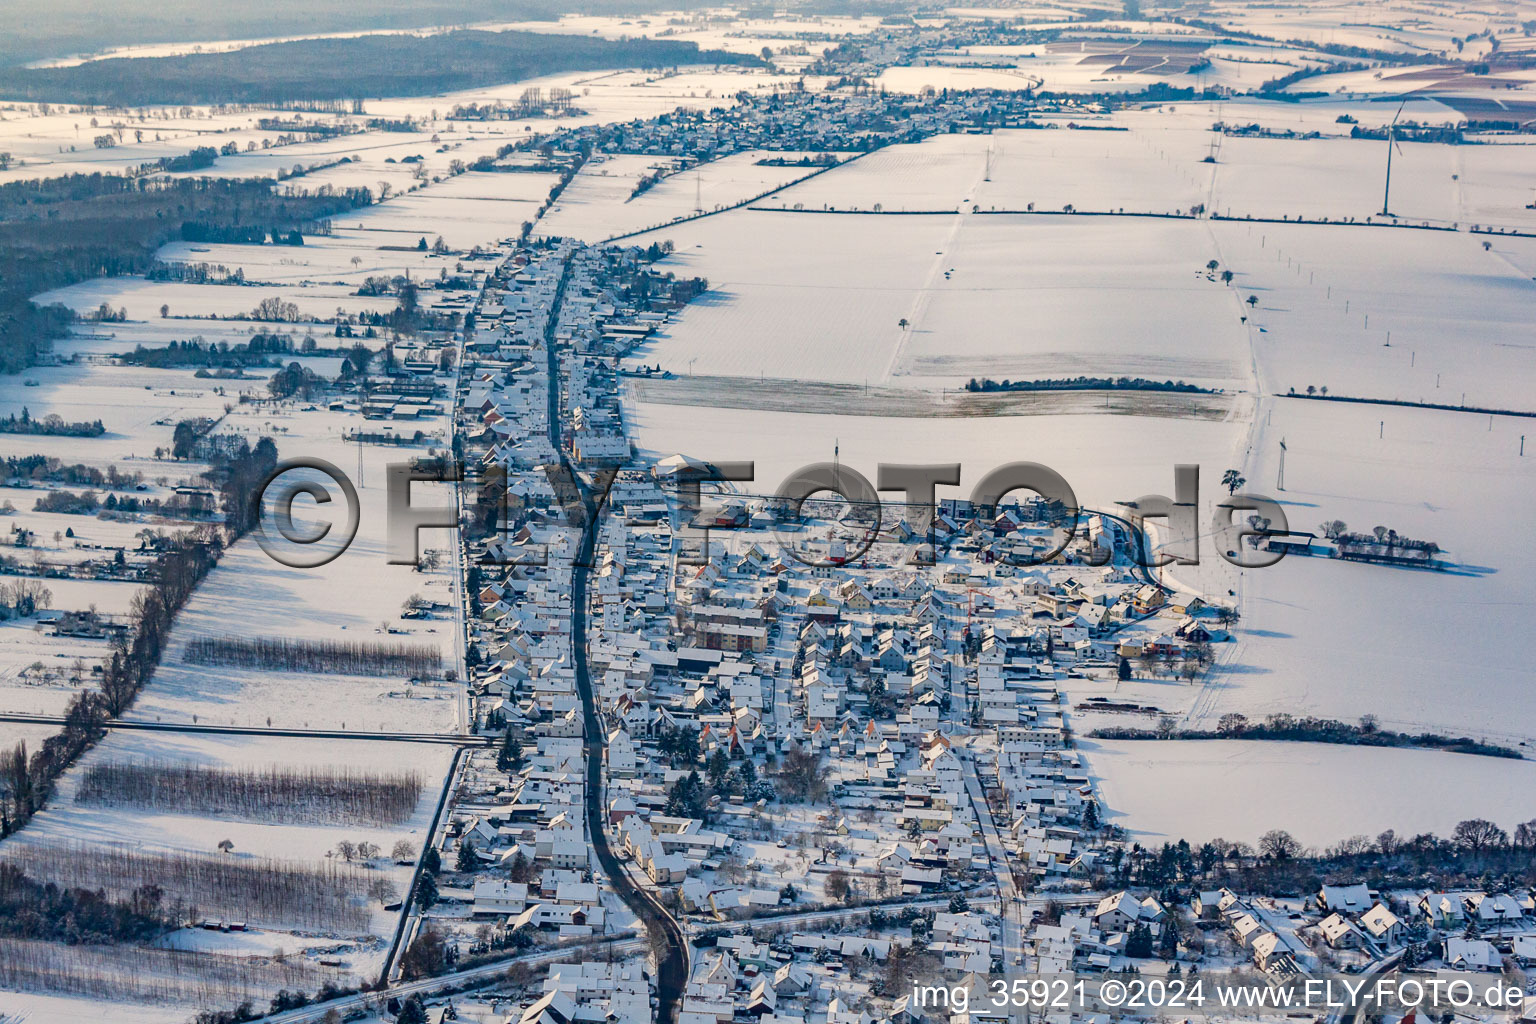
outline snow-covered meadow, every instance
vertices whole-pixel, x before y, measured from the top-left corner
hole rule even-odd
[[[1081,746],[1105,809],[1105,821],[1127,828],[1138,842],[1153,845],[1185,839],[1194,844],[1219,838],[1252,845],[1272,828],[1287,831],[1304,845],[1321,849],[1355,835],[1373,836],[1389,828],[1405,836],[1429,831],[1446,837],[1460,820],[1482,816],[1510,829],[1534,816],[1528,795],[1536,785],[1536,765],[1528,761],[1431,751],[1288,742],[1207,740],[1143,741],[1083,740]]]

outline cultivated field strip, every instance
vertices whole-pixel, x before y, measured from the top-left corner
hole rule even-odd
[[[277,823],[394,825],[406,820],[416,808],[423,789],[422,776],[415,772],[374,773],[346,767],[289,768],[277,765],[244,769],[211,767],[151,760],[97,762],[87,769],[74,798],[77,803],[98,806],[130,806],[186,814],[195,814]]]
[[[184,649],[183,660],[188,664],[228,666],[294,672],[307,672],[355,675],[419,675],[434,672],[441,665],[441,655],[436,647],[420,644],[376,642],[348,642],[321,640],[300,640],[278,637],[243,638],[226,636],[197,638],[189,641]]]
[[[372,923],[367,901],[371,872],[334,862],[310,863],[255,857],[213,856],[184,852],[137,850],[125,845],[72,842],[29,841],[0,848],[0,857],[42,882],[105,892],[123,898],[144,885],[164,885],[187,911],[187,917],[245,921],[254,925],[356,934],[366,933]]]
[[[1126,390],[973,393],[964,391],[932,392],[910,389],[769,378],[752,378],[702,375],[669,379],[633,379],[632,386],[636,400],[657,404],[815,414],[923,418],[959,418],[1095,414],[1220,421],[1228,417],[1233,403],[1230,395]]]

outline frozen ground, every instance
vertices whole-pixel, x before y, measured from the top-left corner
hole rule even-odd
[[[1508,829],[1531,818],[1533,810],[1526,796],[1536,784],[1536,763],[1435,751],[1267,741],[1111,741],[1090,739],[1079,741],[1105,807],[1105,821],[1126,827],[1144,845],[1188,839],[1193,845],[1216,838],[1253,843],[1271,828],[1288,831],[1306,846],[1324,847],[1356,834],[1374,835],[1390,827],[1402,836],[1429,831],[1446,837],[1460,819],[1485,817]]]
[[[898,321],[911,313],[913,304],[935,272],[939,253],[947,248],[955,217],[834,217],[744,209],[674,227],[633,240],[640,245],[671,238],[678,251],[662,265],[682,276],[704,276],[712,289],[673,320],[654,343],[637,353],[639,360],[673,371],[748,377],[771,376],[851,383],[880,382],[903,337]]]

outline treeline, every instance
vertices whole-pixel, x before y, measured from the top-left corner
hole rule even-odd
[[[322,350],[313,337],[305,337],[296,349],[292,335],[281,333],[256,333],[248,341],[231,344],[227,341],[211,342],[200,336],[185,340],[173,340],[160,348],[146,348],[141,345],[120,357],[124,363],[159,368],[235,368],[273,365],[273,357],[297,352],[322,355],[335,354],[341,350]]]
[[[334,215],[372,203],[368,189],[353,189],[321,195],[279,195],[267,181],[185,177],[157,178],[84,174],[37,180],[14,181],[0,185],[0,372],[15,373],[36,361],[38,354],[66,333],[75,314],[63,306],[38,307],[29,300],[33,295],[96,277],[146,273],[155,265],[154,252],[163,244],[179,237],[210,240],[226,230],[242,237],[255,233],[260,241],[273,232],[316,231]]]
[[[213,147],[206,146],[194,148],[186,154],[162,157],[155,161],[140,164],[140,173],[171,172],[188,172],[203,169],[212,166],[219,156],[219,151]]]
[[[159,760],[97,762],[87,769],[74,798],[77,803],[98,806],[130,806],[264,822],[293,823],[361,823],[379,826],[399,824],[410,816],[419,801],[424,784],[419,773],[407,771],[380,773],[333,767],[297,769],[280,766],[244,769],[227,769]]]
[[[251,448],[242,438],[231,451],[223,449],[216,450],[210,460],[210,469],[204,476],[218,486],[226,529],[230,542],[243,536],[255,526],[259,513],[258,503],[260,486],[277,464],[277,448],[270,438],[263,437]]]
[[[280,637],[203,637],[188,641],[182,658],[186,663],[281,671],[357,675],[399,675],[420,676],[435,673],[441,665],[440,653],[435,647],[421,644],[358,641],[306,640]]]
[[[716,50],[701,51],[695,43],[672,40],[629,39],[611,40],[578,35],[506,31],[461,30],[425,36],[384,34],[280,42],[218,53],[201,53],[154,58],[96,60],[69,67],[33,68],[14,67],[0,70],[0,94],[15,99],[122,106],[173,104],[275,103],[297,100],[431,95],[538,77],[559,72],[629,67],[658,68],[687,64],[762,65],[761,57]]]
[[[266,1016],[330,1001],[370,990],[374,987],[364,981],[359,988],[326,980],[317,990],[314,996],[310,997],[302,990],[281,989],[272,997],[266,1014],[262,1013],[251,1000],[247,1000],[228,1010],[205,1009],[198,1012],[191,1020],[191,1024],[246,1024]],[[321,1018],[323,1024],[329,1017]]]
[[[241,286],[248,284],[242,267],[231,269],[221,264],[212,264],[205,262],[157,262],[144,275],[150,280],[198,284],[227,284]]]
[[[190,909],[187,920],[212,917],[276,927],[310,929],[347,934],[367,933],[371,923],[367,892],[374,873],[330,860],[309,862],[172,851],[139,850],[128,846],[47,841],[35,841],[0,848],[0,856],[35,878],[61,886],[125,895],[161,882],[174,883],[179,896]]]
[[[112,1002],[134,1001],[150,1004],[208,1005],[233,1002],[286,985],[313,985],[318,978],[335,972],[318,968],[302,957],[272,958],[238,957],[208,953],[141,946],[62,945],[51,941],[0,938],[0,986],[7,990],[53,992]]]
[[[1091,737],[1109,739],[1177,739],[1181,740],[1252,739],[1312,742],[1367,746],[1438,749],[1450,752],[1519,759],[1523,756],[1518,750],[1466,737],[1453,737],[1431,732],[1413,734],[1381,729],[1371,716],[1366,716],[1358,725],[1330,719],[1274,713],[1262,721],[1251,721],[1238,712],[1222,715],[1215,730],[1110,728],[1094,730]]]
[[[68,422],[56,413],[51,413],[40,419],[32,418],[27,407],[23,407],[21,413],[0,418],[0,434],[18,434],[42,436],[62,436],[95,437],[106,433],[102,420]],[[0,354],[4,349],[4,334],[0,331]]]
[[[1113,846],[1093,882],[1099,887],[1139,886],[1159,891],[1165,903],[1183,902],[1191,892],[1227,887],[1237,891],[1299,895],[1314,893],[1324,883],[1348,884],[1364,881],[1375,889],[1453,890],[1470,888],[1491,892],[1510,891],[1536,883],[1536,819],[1518,825],[1512,834],[1485,819],[1468,819],[1457,824],[1448,838],[1428,832],[1404,836],[1389,828],[1374,836],[1350,836],[1323,850],[1307,850],[1285,830],[1269,830],[1254,844],[1217,838],[1197,846],[1183,840],[1157,847]]]
[[[283,399],[299,396],[306,400],[323,394],[329,385],[326,379],[312,370],[296,362],[292,362],[280,369],[270,377],[267,385],[269,392],[274,398]]]
[[[37,882],[13,864],[0,863],[0,936],[71,943],[143,942],[157,937],[184,915],[166,909],[163,890],[155,884],[140,886],[124,899],[109,899],[103,892],[80,888],[62,888],[55,884]]]
[[[0,469],[7,480],[26,480],[34,482],[49,482],[118,490],[132,489],[142,482],[142,473],[137,471],[126,473],[119,470],[116,465],[110,464],[104,469],[79,463],[66,465],[58,458],[38,453],[24,456],[9,456],[0,461]]]
[[[1013,381],[1006,379],[997,382],[989,378],[968,380],[965,389],[970,392],[979,393],[1017,391],[1108,390],[1124,390],[1193,393],[1212,393],[1210,389],[1180,381],[1166,380],[1160,381],[1143,378],[1077,376],[1079,377]]]

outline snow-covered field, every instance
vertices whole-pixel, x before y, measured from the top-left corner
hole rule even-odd
[[[1481,816],[1510,829],[1534,816],[1528,795],[1536,785],[1536,764],[1526,761],[1421,750],[1265,741],[1126,741],[1084,740],[1080,743],[1105,806],[1105,821],[1125,827],[1144,845],[1187,839],[1194,844],[1218,838],[1253,844],[1270,829],[1285,829],[1306,846],[1322,848],[1354,835],[1374,835],[1389,828],[1404,836],[1428,831],[1447,837],[1458,821]]]
[[[636,354],[640,360],[672,371],[752,377],[767,376],[854,383],[881,380],[904,338],[897,321],[908,316],[936,269],[939,252],[946,249],[955,226],[953,217],[839,217],[742,209],[636,238],[637,245],[671,238],[678,252],[662,265],[682,276],[708,277],[712,290],[675,319],[657,342]],[[838,169],[814,181],[825,181],[848,169]]]
[[[461,675],[452,611],[427,619],[401,620],[402,604],[413,594],[454,607],[456,575],[448,568],[426,573],[383,563],[385,465],[426,453],[426,446],[364,447],[342,440],[343,431],[364,424],[358,414],[239,403],[237,391],[265,392],[265,379],[219,382],[196,380],[190,373],[79,362],[35,369],[0,386],[0,411],[103,420],[108,433],[99,439],[0,435],[0,451],[19,456],[42,450],[62,459],[144,473],[151,497],[197,473],[201,465],[152,458],[154,447],[169,447],[176,420],[197,414],[221,419],[219,431],[276,438],[281,457],[317,456],[343,467],[358,480],[363,506],[359,536],[351,551],[321,570],[293,570],[277,564],[250,537],[231,548],[178,618],[165,658],[129,715],[143,720],[285,729],[345,728],[357,732],[453,733],[464,721],[460,688],[443,675]],[[111,732],[62,778],[50,806],[5,845],[6,855],[26,859],[30,844],[129,844],[133,849],[224,856],[218,845],[228,839],[235,861],[268,858],[325,866],[340,842],[370,842],[387,854],[362,870],[397,896],[409,886],[410,865],[394,865],[387,856],[398,840],[421,848],[454,750],[446,745],[363,739],[343,743],[284,735],[229,735],[122,730]],[[244,819],[238,814],[75,803],[75,794],[92,764],[146,759],[235,768],[283,766],[419,773],[422,794],[406,819],[383,827],[341,814],[327,824],[278,824]],[[422,644],[439,651],[443,665],[433,678],[331,675],[187,664],[182,656],[187,640],[199,636],[271,637]],[[96,685],[89,669],[109,653],[108,642],[49,637],[33,618],[0,625],[0,711],[59,714],[77,689]],[[341,962],[344,978],[376,976],[397,915],[373,897],[347,934],[318,934],[292,922],[268,920],[265,931],[241,935],[248,949],[209,942],[205,931],[184,932],[170,946],[268,962],[273,950],[285,950],[303,969],[323,972],[318,958]],[[69,545],[132,546],[141,528],[178,526],[150,519],[130,523],[37,512],[31,508],[42,488],[0,488],[18,510],[6,521],[36,532],[36,550],[50,560],[77,560],[96,551]],[[138,584],[48,579],[50,608],[124,613]],[[102,353],[192,336],[178,321],[153,317],[150,322],[104,325],[78,346]],[[347,248],[292,250],[323,265],[303,268],[271,260],[269,269],[353,277],[372,268],[352,265]],[[68,1020],[81,1003],[63,997],[0,997],[0,1012],[20,1011]],[[3,722],[0,747],[9,752],[19,740],[35,751],[58,727]],[[145,283],[136,278],[95,282],[93,295],[118,306]],[[184,1019],[198,1007],[180,996],[154,1008],[149,1020]],[[436,444],[446,441],[445,422],[428,418],[409,424]],[[218,259],[278,255],[271,247],[221,247]],[[254,297],[258,290],[177,285],[187,299],[231,291]],[[448,502],[447,487],[416,485],[417,505]],[[108,1019],[134,1021],[133,1010],[114,1006]],[[446,537],[425,531],[422,546],[446,546]],[[269,291],[286,299],[304,289],[276,285]],[[215,326],[213,336],[239,341],[242,333]],[[296,515],[312,518],[301,499]]]
[[[105,301],[115,310],[126,310],[129,320],[143,320],[158,316],[163,305],[172,316],[248,319],[262,301],[272,297],[297,306],[301,315],[318,319],[334,315],[339,308],[352,315],[367,311],[387,311],[395,305],[392,297],[357,296],[354,288],[331,285],[303,285],[281,289],[232,285],[192,284],[146,280],[141,278],[96,279],[44,293],[36,298],[42,304],[61,303],[83,314],[96,309]],[[188,336],[197,332],[198,321],[186,321]],[[291,325],[273,325],[290,330]],[[402,226],[396,230],[411,230]]]
[[[1383,526],[1409,537],[1437,542],[1447,553],[1449,569],[1437,572],[1295,557],[1268,569],[1236,573],[1222,563],[1198,567],[1207,586],[1241,590],[1243,613],[1236,647],[1197,697],[1191,719],[1209,728],[1227,711],[1324,715],[1349,721],[1374,713],[1387,728],[1467,733],[1499,743],[1536,745],[1536,697],[1520,638],[1536,605],[1531,583],[1536,566],[1529,546],[1514,540],[1536,485],[1536,457],[1519,455],[1522,434],[1530,434],[1530,419],[1279,398],[1261,417],[1260,441],[1245,470],[1254,488],[1281,497],[1294,530],[1316,531],[1322,521],[1339,519],[1358,532]],[[1281,438],[1288,444],[1284,493],[1274,491]]]
[[[1536,412],[1529,398],[1536,375],[1536,342],[1528,332],[1536,288],[1530,269],[1536,262],[1536,239],[1369,227],[1218,223],[1211,226],[1219,259],[1237,273],[1232,286],[1238,295],[1258,297],[1249,319],[1261,331],[1254,346],[1267,390],[1277,394],[1323,387],[1338,395]]]
[[[683,171],[675,171],[675,161],[665,157],[619,154],[598,158],[587,163],[539,224],[540,233],[596,241],[665,224],[700,213],[735,206],[813,174],[818,166],[782,166],[758,163],[765,159],[821,158],[825,155],[777,151],[749,151],[710,161]],[[666,176],[638,195],[631,196],[641,177],[661,172]],[[847,154],[830,154],[840,160]]]
[[[939,498],[966,497],[984,474],[1009,462],[1041,462],[1063,474],[1085,506],[1109,509],[1112,502],[1171,490],[1174,462],[1201,463],[1207,481],[1218,475],[1230,449],[1232,426],[1221,420],[1082,414],[964,418],[902,418],[894,416],[847,416],[644,403],[635,404],[629,419],[646,454],[662,456],[680,452],[712,462],[747,460],[756,462],[756,482],[737,486],[750,493],[771,494],[792,471],[814,463],[832,461],[835,445],[842,465],[875,481],[878,464],[961,463],[962,474],[959,488],[939,487]]]
[[[373,842],[387,853],[399,839],[421,848],[454,750],[445,745],[361,740],[343,742],[274,736],[225,736],[157,731],[113,730],[62,779],[57,796],[7,848],[7,854],[25,856],[26,845],[71,842],[128,844],[140,849],[219,854],[218,843],[227,838],[234,844],[230,857],[322,862],[341,840]],[[245,819],[238,815],[177,814],[128,805],[108,806],[75,802],[83,772],[95,764],[153,761],[213,768],[258,769],[279,765],[289,770],[334,769],[417,772],[424,781],[421,800],[413,814],[397,825],[381,827],[346,818],[345,813],[329,824],[277,824]],[[409,879],[409,866],[381,866],[378,872],[403,890]],[[387,926],[387,915],[375,907],[375,928]]]
[[[270,724],[290,728],[343,728],[413,732],[450,732],[460,720],[459,686],[437,678],[416,683],[400,678],[272,672],[186,664],[179,655],[186,640],[199,637],[283,637],[346,642],[400,642],[430,646],[441,652],[444,672],[455,667],[454,617],[401,621],[402,604],[414,594],[452,606],[456,575],[446,566],[430,573],[386,563],[385,466],[425,453],[426,447],[388,447],[362,446],[363,473],[358,492],[361,509],[358,535],[344,555],[317,569],[292,569],[273,560],[249,536],[232,547],[180,615],[167,658],[130,713],[134,718],[244,725]],[[283,429],[277,440],[280,456],[324,458],[357,481],[358,445],[343,440],[341,432],[364,422],[354,414],[320,411],[250,412],[238,407],[228,422],[229,428],[247,430],[253,438],[279,423]],[[447,485],[416,484],[411,499],[419,508],[452,501]],[[442,531],[424,530],[420,535],[422,549],[448,546]],[[447,442],[443,422],[421,421],[412,425]],[[314,514],[305,498],[294,508],[301,519]]]
[[[0,377],[0,416],[19,415],[24,408],[34,419],[56,414],[69,423],[101,420],[106,432],[97,437],[43,437],[21,434],[0,434],[0,455],[24,456],[43,451],[68,463],[81,463],[102,468],[112,463],[121,471],[140,471],[152,479],[164,474],[175,479],[189,472],[185,464],[177,465],[154,459],[155,447],[169,448],[176,421],[194,417],[218,418],[231,396],[215,392],[220,382],[196,379],[192,370],[168,370],[84,364],[32,367],[23,376]],[[117,299],[119,293],[100,284],[98,293]],[[27,386],[27,380],[37,381],[37,386]],[[138,279],[127,279],[129,287]]]

